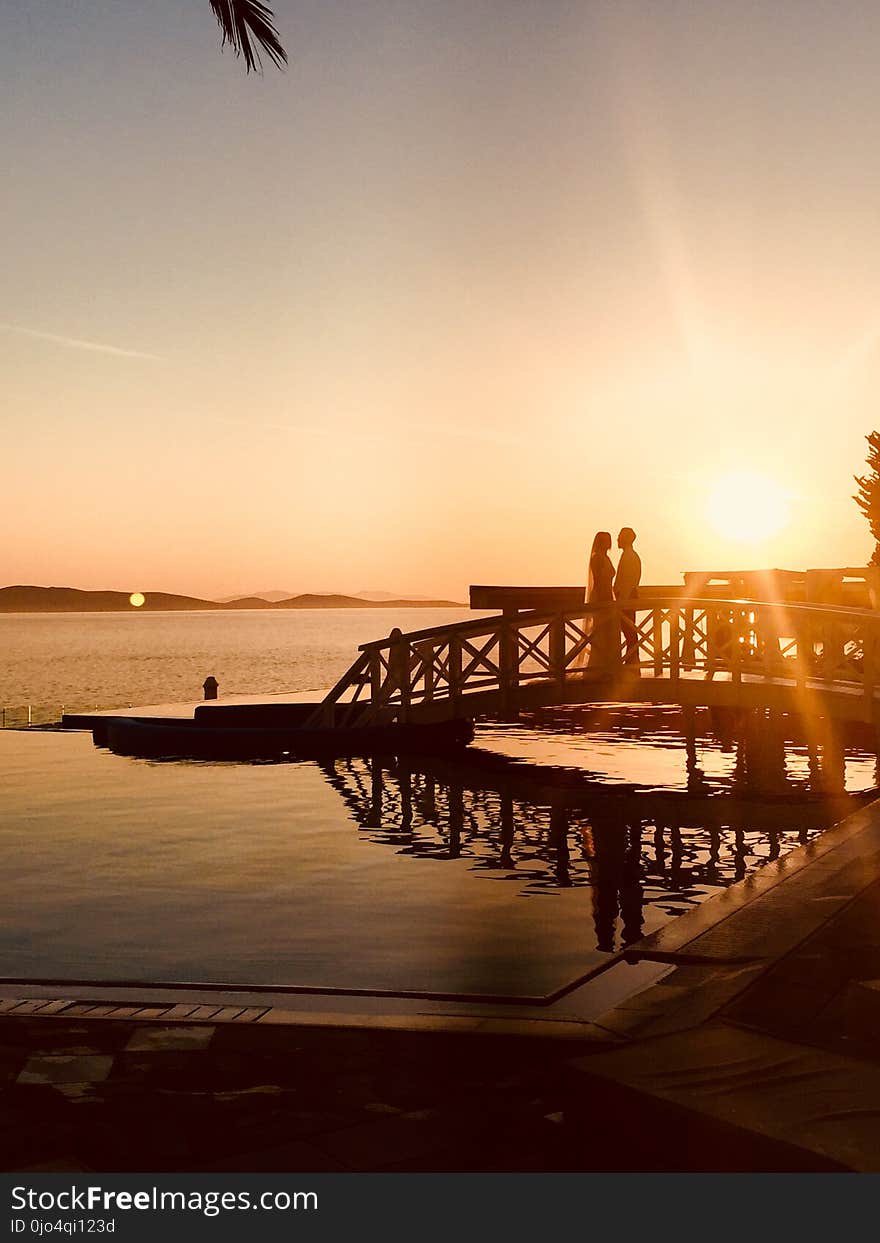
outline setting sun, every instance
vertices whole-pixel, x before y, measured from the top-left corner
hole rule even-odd
[[[789,501],[786,492],[776,481],[761,475],[744,471],[726,475],[715,482],[710,491],[705,514],[714,530],[725,539],[746,543],[758,543],[771,537],[783,528],[789,520]]]
[[[145,602],[145,596],[140,592],[135,592],[130,595],[129,600],[130,604],[135,608],[139,608],[143,606]]]

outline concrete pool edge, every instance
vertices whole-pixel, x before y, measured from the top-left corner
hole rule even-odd
[[[337,997],[250,991],[243,989],[200,991],[198,987],[167,989],[149,985],[121,987],[97,984],[87,989],[13,981],[0,985],[0,1019],[18,1018],[88,1022],[123,1020],[140,1024],[248,1024],[253,1028],[267,1026],[314,1027],[453,1034],[535,1036],[610,1045],[618,1042],[618,1036],[597,1026],[591,1016],[603,1008],[602,999],[611,995],[622,1001],[667,975],[671,969],[667,964],[644,964],[634,968],[619,959],[556,1003],[546,1007],[467,1002],[428,1002],[368,995]]]

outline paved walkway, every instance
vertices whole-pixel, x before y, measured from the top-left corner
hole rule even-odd
[[[1,1169],[209,1171],[554,1170],[567,1168],[563,1119],[566,1058],[572,1054],[569,1043],[431,1033],[241,1025],[150,1025],[131,1022],[73,1021],[10,1017],[0,1019],[0,1165]]]

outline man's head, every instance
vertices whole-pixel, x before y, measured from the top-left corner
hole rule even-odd
[[[618,536],[617,544],[620,549],[630,548],[633,544],[636,538],[636,533],[631,527],[622,527]]]

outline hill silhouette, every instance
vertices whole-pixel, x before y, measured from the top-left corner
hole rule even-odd
[[[364,590],[351,593],[319,592],[314,594],[321,596],[338,594],[369,602],[385,604],[390,601],[405,600],[414,604],[432,599],[418,593],[409,593],[397,591],[375,590]],[[296,591],[272,589],[274,590],[256,590],[240,595],[228,595],[218,598],[220,603],[231,603],[246,599],[253,599],[275,603],[297,597]]]
[[[254,596],[221,602],[163,592],[143,592],[144,604],[137,608],[132,605],[129,593],[118,591],[90,591],[67,587],[51,587],[28,585],[16,585],[0,588],[0,612],[49,613],[76,612],[120,612],[271,609],[410,608],[464,608],[462,604],[449,600],[397,599],[377,602],[340,594],[302,594],[273,602]]]

